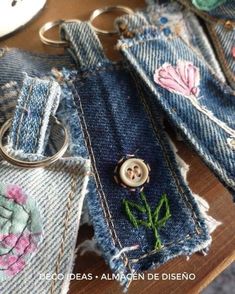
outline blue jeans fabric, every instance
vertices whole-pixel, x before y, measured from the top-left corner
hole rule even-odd
[[[139,81],[132,78],[124,64],[111,62],[105,57],[97,37],[88,24],[79,22],[62,25],[62,36],[71,43],[70,49],[79,66],[77,74],[71,73],[69,85],[73,85],[74,97],[92,163],[96,185],[97,193],[88,195],[88,205],[95,232],[96,239],[101,247],[105,257],[114,271],[126,274],[133,271],[146,270],[162,263],[178,255],[187,255],[206,247],[210,239],[206,226],[191,192],[182,177],[176,163],[174,154],[170,146],[161,121],[161,113],[153,116],[146,100],[146,94],[138,87]],[[133,154],[145,160],[151,166],[150,183],[144,190],[150,206],[154,207],[164,192],[169,196],[172,217],[160,233],[164,247],[160,250],[153,250],[153,237],[145,227],[133,228],[123,212],[122,201],[125,198],[139,202],[138,192],[131,192],[117,185],[113,178],[113,172],[118,161],[127,154]],[[114,261],[111,257],[125,248],[138,244],[139,248],[133,251],[125,252]],[[123,283],[127,285],[129,281],[125,280]]]
[[[207,29],[208,35],[214,47],[217,58],[219,61],[227,79],[231,87],[235,88],[235,59],[233,51],[235,46],[234,42],[235,36],[235,1],[231,0],[226,1],[225,3],[212,10],[208,12],[204,12],[197,9],[193,6],[190,0],[178,0],[188,8],[193,11],[202,19],[203,23]]]
[[[123,36],[120,40],[119,47],[130,67],[131,72],[142,81],[142,87],[144,90],[153,93],[146,98],[152,110],[153,116],[157,115],[158,109],[162,109],[174,126],[179,130],[182,135],[200,155],[207,164],[230,190],[233,196],[235,195],[235,155],[234,148],[228,143],[235,138],[235,101],[234,93],[231,88],[218,79],[210,65],[206,62],[202,50],[200,55],[198,51],[191,48],[185,40],[173,33],[170,37],[165,36],[157,26],[148,22],[146,14],[135,13],[135,15],[122,17],[117,23],[121,23],[124,19],[128,31],[133,33],[134,38],[126,38]],[[155,83],[154,78],[155,71],[160,68],[166,63],[176,67],[177,62],[182,60],[190,62],[199,69],[200,75],[200,94],[195,106],[190,100],[183,96],[169,91]],[[144,19],[149,23],[144,26],[142,24]]]
[[[90,214],[94,227],[96,239],[103,252],[105,258],[114,272],[123,274],[155,267],[176,256],[183,255],[188,255],[208,247],[211,240],[204,217],[199,210],[198,205],[182,176],[176,163],[175,155],[170,145],[162,123],[162,113],[158,110],[153,114],[149,103],[150,95],[140,85],[139,79],[132,78],[126,65],[121,62],[113,63],[106,58],[95,34],[87,23],[78,22],[63,25],[62,36],[71,42],[70,51],[77,65],[77,70],[74,70],[74,63],[66,56],[43,57],[32,58],[32,55],[16,51],[5,52],[0,60],[2,83],[12,80],[22,84],[21,68],[29,74],[44,77],[53,77],[60,83],[62,94],[60,105],[56,115],[66,123],[70,131],[71,137],[70,155],[90,156],[95,179],[90,181],[89,194],[87,198]],[[160,250],[153,250],[153,233],[144,227],[133,228],[123,211],[122,202],[124,198],[139,201],[139,196],[137,192],[130,192],[117,185],[113,178],[114,168],[121,157],[133,153],[151,165],[150,182],[145,188],[145,193],[151,208],[155,207],[162,194],[166,193],[169,199],[171,213],[171,217],[164,228],[159,231],[164,247]],[[138,244],[140,248],[124,253],[122,249]],[[126,287],[130,283],[125,276],[121,281]],[[12,60],[18,60],[18,64],[14,64]],[[51,67],[56,67],[50,74]],[[60,69],[63,64],[66,68]],[[58,69],[58,61],[61,61]]]
[[[43,237],[37,251],[30,259],[27,255],[22,254],[20,258],[23,259],[23,269],[14,276],[7,276],[1,266],[1,277],[0,292],[6,294],[17,293],[21,294],[40,293],[66,293],[68,289],[69,279],[74,259],[77,234],[82,207],[87,185],[90,168],[89,160],[79,157],[69,157],[60,159],[48,167],[37,169],[18,168],[2,160],[0,162],[0,183],[9,184],[19,187],[37,202],[36,208],[40,211],[43,229]],[[9,97],[18,99],[14,113],[7,147],[13,156],[25,160],[36,160],[44,158],[48,135],[48,128],[50,116],[63,111],[57,110],[61,95],[61,89],[58,83],[51,78],[42,79],[22,74],[22,79],[17,85],[21,84],[22,88],[15,85],[18,77],[11,74],[11,80],[1,88],[1,97],[7,101]],[[19,233],[17,224],[23,221],[15,210],[15,233]],[[6,56],[4,66],[11,62],[11,56]],[[73,105],[71,105],[69,115],[73,116]],[[76,128],[70,135],[74,139],[76,132]],[[34,226],[38,225],[39,218],[35,218]],[[31,214],[35,215],[34,209],[32,205]],[[15,57],[21,56],[20,52],[15,54]],[[64,92],[70,101],[69,93]],[[33,226],[29,221],[28,227]],[[63,277],[58,279],[58,274]],[[30,54],[26,59],[30,60]],[[3,246],[1,242],[1,251]],[[27,229],[24,227],[23,232]]]

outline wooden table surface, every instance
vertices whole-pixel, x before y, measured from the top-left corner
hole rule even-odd
[[[208,255],[194,254],[187,262],[185,257],[179,257],[169,262],[152,272],[153,273],[195,273],[196,279],[192,281],[184,281],[162,280],[156,281],[146,280],[134,281],[130,287],[129,294],[186,293],[198,293],[206,286],[235,259],[235,213],[232,199],[230,194],[209,170],[196,154],[191,150],[182,142],[178,142],[174,140],[179,150],[179,154],[190,166],[188,177],[189,184],[193,192],[197,193],[207,200],[210,205],[210,215],[223,223],[213,234],[213,242]],[[0,46],[16,47],[36,52],[55,53],[59,52],[64,53],[61,49],[50,48],[46,46],[42,45],[38,37],[38,30],[45,22],[61,18],[78,18],[82,20],[86,20],[93,9],[109,5],[123,4],[133,8],[145,7],[144,0],[134,0],[128,1],[120,0],[116,1],[96,0],[85,1],[81,0],[48,0],[47,5],[40,14],[24,28],[12,36],[0,41]],[[121,293],[121,289],[116,281],[111,281],[101,280],[98,278],[90,281],[84,280],[71,282],[69,294],[80,294],[84,293],[101,294],[114,294]],[[75,264],[74,273],[91,273],[99,276],[103,273],[110,273],[109,268],[105,264],[102,258],[88,253],[83,256],[78,256]],[[113,59],[120,58],[119,54],[114,50],[115,38],[106,37],[101,39],[108,56]],[[79,230],[78,243],[88,238],[92,238],[92,230],[89,226],[84,226]],[[107,16],[97,20],[97,24],[104,28],[111,27],[112,21],[111,16]],[[56,35],[55,31],[52,36]]]

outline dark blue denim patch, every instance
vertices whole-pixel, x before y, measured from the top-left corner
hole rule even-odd
[[[51,67],[57,67],[59,61],[69,69],[61,70],[61,77],[62,99],[57,115],[66,122],[70,130],[72,146],[70,152],[74,155],[89,154],[93,164],[94,179],[90,183],[90,192],[88,196],[88,201],[91,218],[94,226],[96,238],[103,251],[106,260],[114,271],[125,274],[137,270],[143,270],[157,266],[178,255],[188,255],[208,247],[211,241],[205,221],[189,188],[182,177],[176,162],[174,153],[171,148],[161,120],[162,114],[159,109],[153,113],[149,102],[151,93],[140,87],[140,79],[133,78],[123,63],[111,63],[104,55],[100,44],[88,24],[79,23],[67,24],[63,27],[63,35],[70,40],[72,44],[70,49],[80,68],[76,71],[71,70],[74,66],[70,58],[52,57],[45,56],[34,58],[30,55],[17,51],[6,52],[0,60],[0,65],[3,84],[13,80],[21,84],[23,76],[20,71],[20,67],[29,74],[43,77],[52,76],[50,72]],[[140,198],[138,192],[131,192],[117,185],[113,178],[114,169],[120,158],[131,153],[145,160],[151,167],[150,182],[145,188],[145,193],[151,208],[155,207],[163,193],[167,193],[172,216],[159,232],[164,247],[160,250],[153,250],[154,241],[152,231],[143,227],[133,228],[123,211],[122,202],[124,198],[138,202]],[[114,260],[113,257],[123,249],[135,245],[139,245],[138,250],[124,252]],[[53,58],[57,61],[53,65]],[[20,61],[14,65],[13,61]],[[126,286],[129,281],[125,280]]]
[[[132,78],[129,72],[123,64],[109,62],[100,51],[100,43],[87,23],[71,23],[63,25],[62,35],[72,43],[73,56],[77,57],[77,63],[81,65],[83,69],[78,71],[77,75],[71,75],[71,81],[74,87],[74,96],[93,167],[96,184],[97,192],[88,196],[88,204],[95,231],[96,237],[108,262],[116,252],[137,244],[141,246],[138,249],[123,253],[114,263],[113,270],[128,272],[128,271],[143,270],[159,265],[177,255],[187,255],[206,247],[210,240],[207,228],[192,194],[182,177],[177,166],[174,153],[170,146],[161,121],[161,111],[154,117],[148,104],[148,94],[138,87],[139,81]],[[155,207],[164,192],[168,195],[172,217],[160,232],[163,246],[161,250],[153,250],[154,239],[151,230],[144,227],[133,228],[123,211],[122,202],[123,198],[138,202],[140,200],[138,192],[131,192],[117,185],[113,177],[115,168],[119,160],[127,154],[134,154],[138,157],[143,159],[151,166],[150,182],[144,189],[146,196],[151,208]],[[74,36],[79,36],[79,44]],[[94,56],[95,48],[99,54]],[[91,50],[84,50],[90,46]]]

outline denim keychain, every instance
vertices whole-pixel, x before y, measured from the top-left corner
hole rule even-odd
[[[80,157],[68,157],[59,159],[55,163],[39,169],[21,168],[14,166],[5,161],[0,161],[0,220],[1,224],[0,259],[1,267],[0,271],[1,293],[66,293],[69,285],[69,275],[72,269],[77,233],[82,206],[88,180],[89,161]],[[45,148],[50,135],[48,126],[51,116],[56,113],[62,95],[60,87],[54,80],[34,78],[25,75],[20,92],[16,82],[11,82],[2,87],[2,98],[18,96],[17,104],[12,121],[6,152],[17,160],[34,161],[45,160]],[[58,278],[59,273],[63,278]],[[4,64],[8,64],[5,59]]]
[[[48,82],[48,77],[56,79],[60,85],[61,95],[60,103],[56,115],[69,130],[71,141],[68,153],[86,158],[88,154],[92,162],[93,179],[89,183],[88,205],[95,232],[95,237],[106,261],[114,272],[120,274],[120,282],[127,289],[131,281],[130,273],[155,267],[178,255],[190,255],[195,252],[207,250],[211,242],[212,225],[217,224],[205,214],[208,208],[202,200],[191,192],[185,182],[185,168],[171,146],[162,124],[162,115],[159,111],[154,118],[145,99],[149,94],[145,95],[139,85],[139,80],[133,79],[123,62],[113,63],[106,58],[96,35],[89,24],[77,21],[63,24],[62,28],[63,44],[69,42],[70,46],[69,50],[76,62],[76,69],[68,56],[41,56],[12,50],[3,53],[0,63],[3,83],[13,81],[3,86],[3,97],[11,96],[11,103],[15,103],[13,97],[22,83],[22,69],[30,75],[41,77]],[[52,286],[59,290],[59,283],[63,285],[63,291],[68,290],[68,282],[59,280]],[[56,140],[48,144],[45,154],[52,154]],[[37,287],[52,287],[49,281],[44,280]],[[76,200],[77,206],[73,206],[74,213],[80,206],[81,201]],[[72,261],[65,253],[63,260]],[[13,135],[10,142],[16,142]],[[52,174],[53,181],[58,175]],[[13,107],[9,104],[10,112]]]
[[[114,272],[119,274],[121,284],[127,289],[131,281],[129,274],[155,267],[176,256],[183,255],[188,255],[207,248],[211,242],[206,213],[201,210],[201,206],[187,185],[177,165],[176,158],[162,124],[160,113],[153,117],[146,100],[146,95],[138,85],[140,80],[133,79],[123,62],[113,63],[106,58],[100,43],[95,33],[89,24],[77,21],[73,23],[64,23],[61,29],[62,39],[70,44],[69,50],[77,62],[77,71],[72,72],[64,71],[60,72],[61,80],[67,80],[68,87],[72,89],[87,147],[91,159],[94,178],[94,183],[90,182],[90,192],[87,199],[90,217],[94,227],[95,237],[106,261]]]
[[[162,108],[172,123],[179,130],[182,135],[193,147],[207,164],[230,190],[233,196],[235,195],[235,115],[234,91],[216,76],[215,68],[212,63],[213,57],[208,61],[204,54],[208,53],[208,48],[199,51],[197,46],[190,46],[185,37],[172,30],[167,36],[153,17],[153,11],[158,12],[164,9],[169,12],[172,4],[162,5],[155,4],[147,8],[146,12],[138,12],[134,15],[121,17],[117,22],[122,32],[124,27],[131,37],[126,37],[125,32],[119,42],[118,46],[130,66],[132,72],[141,82],[143,90],[152,93],[148,97],[148,104],[151,108],[153,117]],[[192,39],[198,39],[198,35],[192,35]],[[172,26],[174,27],[174,20]]]

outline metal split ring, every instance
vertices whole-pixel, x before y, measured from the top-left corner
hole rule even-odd
[[[76,22],[80,21],[76,19],[71,19],[67,20],[59,19],[60,20],[51,21],[46,23],[41,27],[39,31],[39,35],[40,39],[43,44],[48,45],[54,47],[68,47],[69,45],[70,44],[66,41],[60,40],[55,40],[45,37],[45,33],[49,31],[51,29],[61,25],[61,24],[66,23]]]
[[[115,11],[121,11],[127,14],[133,14],[134,12],[131,8],[124,6],[119,5],[115,6],[109,6],[102,8],[97,9],[93,11],[91,15],[90,14],[89,22],[94,31],[98,34],[109,35],[114,35],[118,34],[118,31],[116,30],[109,31],[100,29],[93,25],[93,21],[99,16],[103,14]]]
[[[76,19],[70,19],[66,20],[60,19],[59,20],[51,21],[46,23],[40,28],[39,32],[39,36],[42,43],[53,47],[62,47],[64,48],[69,46],[68,42],[64,40],[54,40],[49,38],[45,36],[46,32],[64,23],[78,22],[80,20]],[[119,5],[115,6],[109,6],[102,8],[97,9],[93,11],[89,18],[89,21],[88,21],[90,25],[97,34],[110,35],[114,35],[118,34],[118,30],[110,30],[112,31],[104,30],[100,29],[93,25],[93,21],[99,16],[103,14],[115,11],[121,11],[127,14],[133,14],[134,12],[133,10],[128,7]]]
[[[4,136],[11,126],[12,120],[12,119],[7,120],[3,125],[0,130],[0,156],[8,162],[13,165],[24,168],[34,168],[45,167],[55,162],[63,156],[67,149],[69,145],[69,137],[67,129],[65,127],[56,117],[52,116],[53,119],[55,123],[61,127],[64,133],[64,142],[62,146],[59,151],[52,156],[42,160],[34,161],[26,161],[17,159],[13,157],[8,153],[3,145],[3,140]]]

